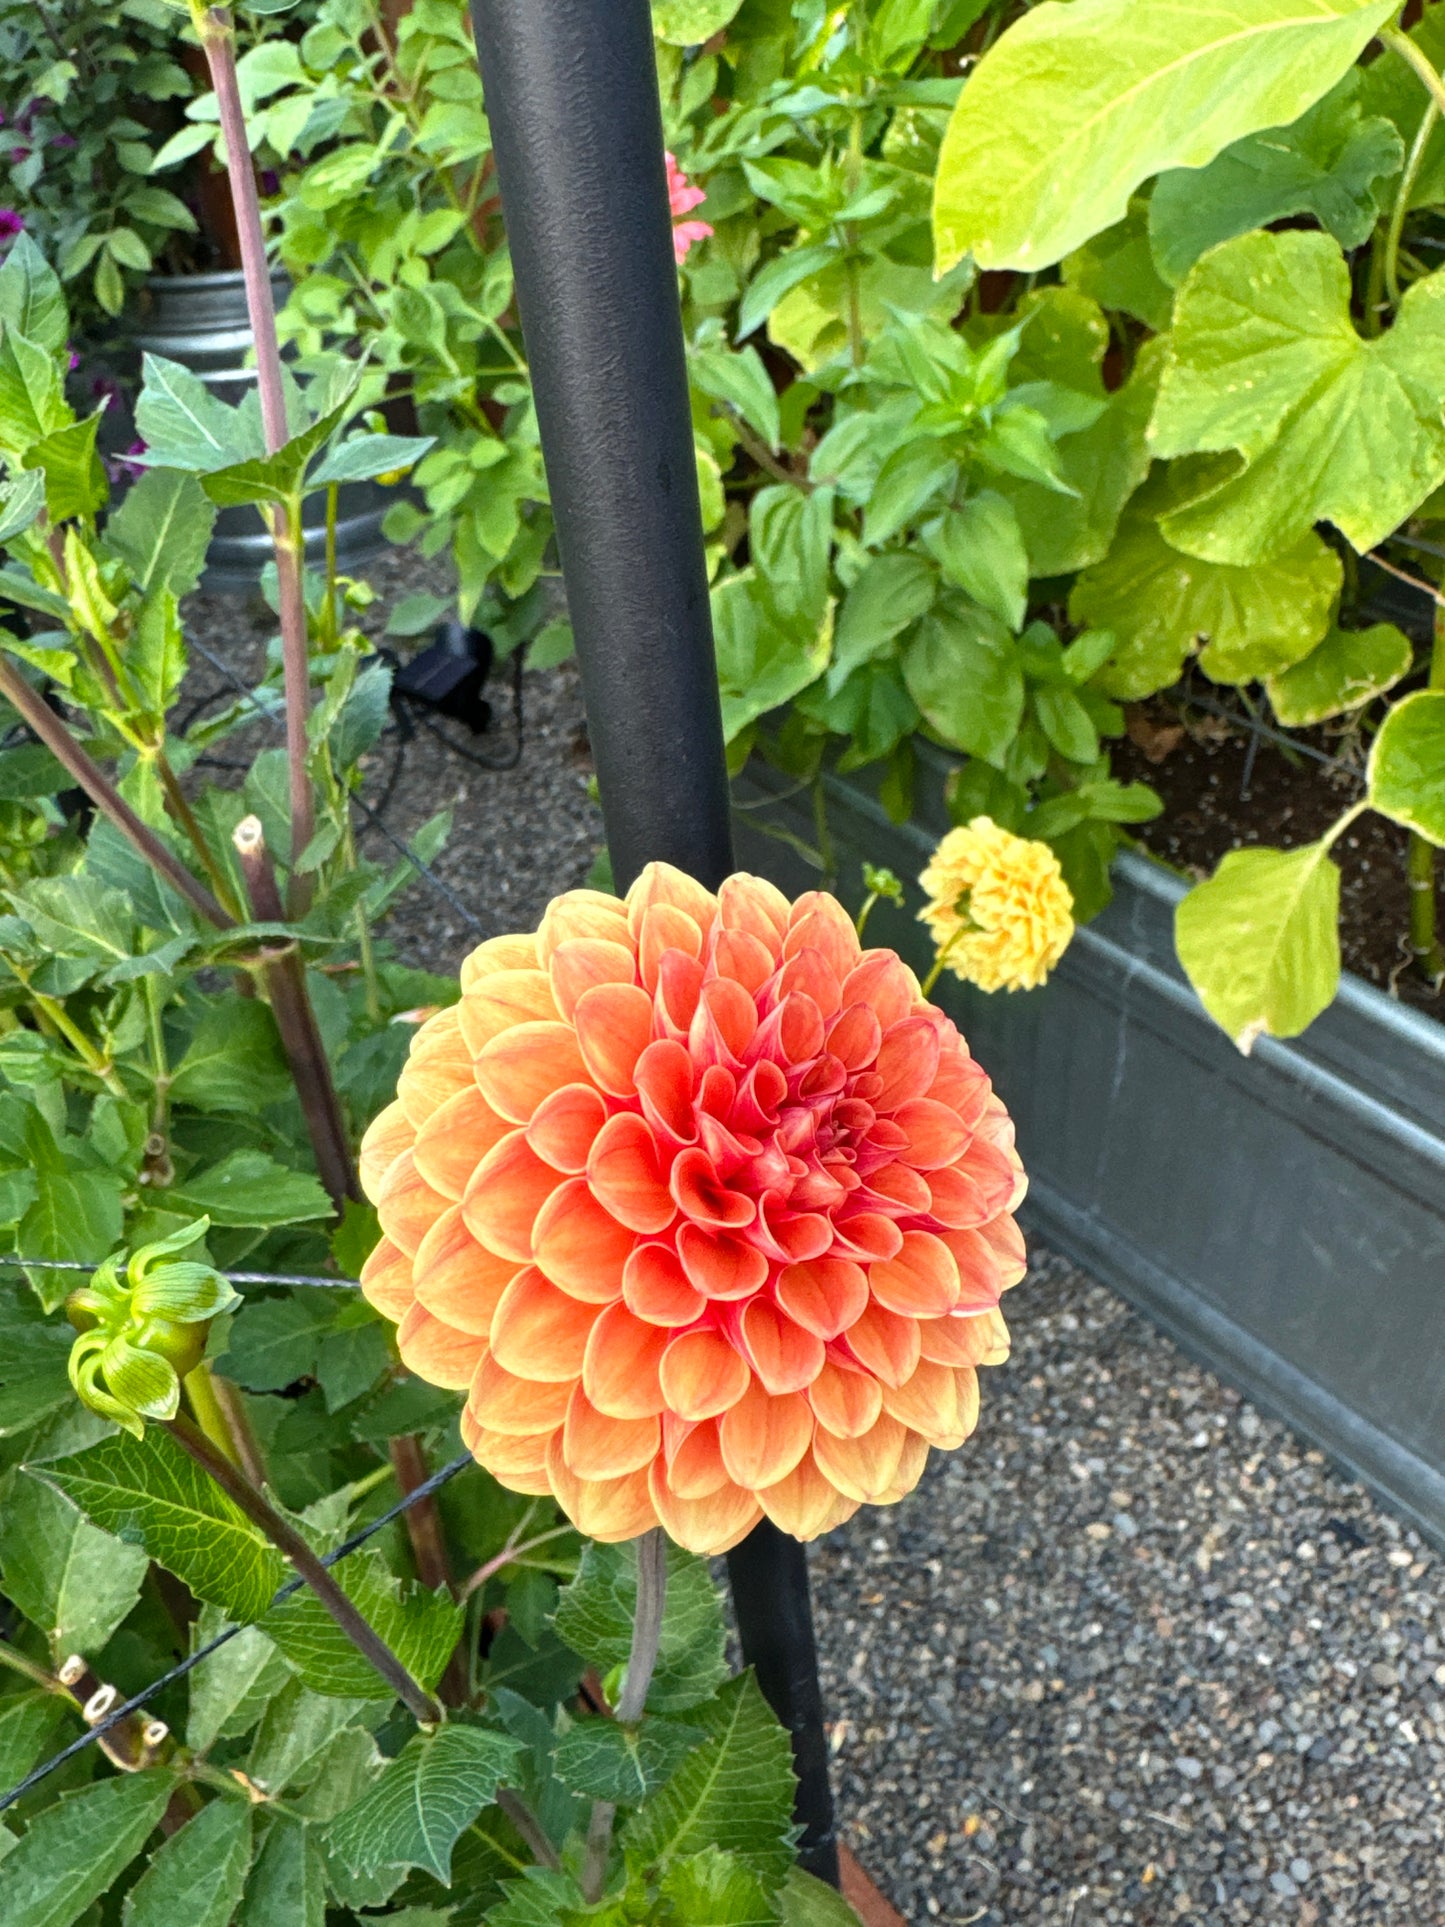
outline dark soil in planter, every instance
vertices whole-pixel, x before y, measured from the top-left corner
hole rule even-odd
[[[1114,772],[1119,779],[1151,783],[1165,803],[1164,814],[1136,832],[1149,851],[1195,879],[1208,875],[1230,849],[1262,843],[1289,848],[1318,838],[1360,796],[1366,746],[1356,737],[1316,729],[1296,733],[1298,742],[1347,766],[1336,769],[1262,739],[1188,700],[1163,696],[1129,708],[1130,737],[1112,748]],[[1342,871],[1341,940],[1344,967],[1417,1008],[1445,1020],[1445,995],[1422,981],[1411,968],[1407,947],[1408,895],[1405,870],[1406,832],[1371,811],[1356,821],[1334,848]],[[1445,868],[1442,863],[1437,886],[1437,916],[1445,932]]]

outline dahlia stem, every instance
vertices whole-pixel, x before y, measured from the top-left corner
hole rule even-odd
[[[459,1597],[451,1569],[436,1498],[427,1496],[410,1507],[404,1516],[418,1577],[432,1593],[444,1588],[454,1599]],[[420,1439],[414,1434],[396,1436],[389,1441],[389,1457],[400,1489],[406,1497],[424,1484],[429,1475]],[[466,1704],[470,1694],[470,1671],[461,1642],[452,1651],[437,1690],[444,1703],[455,1708]]]
[[[616,1710],[617,1721],[630,1726],[641,1719],[657,1661],[666,1600],[667,1570],[667,1539],[661,1528],[655,1528],[638,1538],[636,1606],[629,1659]],[[600,1900],[605,1886],[615,1812],[613,1803],[598,1800],[592,1806],[580,1885],[589,1904]]]
[[[436,1725],[444,1714],[354,1605],[297,1530],[278,1514],[263,1496],[190,1419],[180,1416],[164,1422],[166,1431],[289,1560],[349,1640],[383,1678],[421,1724]]]

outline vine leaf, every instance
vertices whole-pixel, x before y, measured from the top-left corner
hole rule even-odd
[[[1307,727],[1359,707],[1389,690],[1411,669],[1414,649],[1406,636],[1392,624],[1382,623],[1357,631],[1334,627],[1308,656],[1291,667],[1266,679],[1266,689],[1278,721],[1286,727]]]
[[[934,223],[937,269],[948,270],[969,252],[981,268],[1040,271],[1125,216],[1133,189],[1165,168],[1201,168],[1229,144],[1254,131],[1293,122],[1343,76],[1376,31],[1398,10],[1396,0],[1232,0],[1074,0],[1035,7],[1000,37],[966,84],[945,135],[935,188]]]
[[[1445,845],[1445,690],[1429,689],[1415,692],[1391,708],[1374,741],[1368,767],[1368,800],[1371,807],[1438,845]]]

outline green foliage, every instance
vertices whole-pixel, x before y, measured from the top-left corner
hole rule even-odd
[[[228,1927],[241,1896],[252,1854],[252,1817],[248,1805],[239,1797],[213,1800],[166,1841],[149,1862],[141,1878],[126,1896],[122,1916],[123,1927],[173,1927],[180,1921],[187,1927]]]
[[[329,1851],[340,1857],[353,1874],[368,1875],[392,1867],[424,1869],[450,1887],[452,1854],[460,1835],[492,1801],[514,1767],[520,1743],[510,1737],[471,1726],[451,1726],[428,1735],[417,1734],[378,1776],[366,1793],[331,1824],[327,1837]]]
[[[159,1768],[129,1776],[110,1778],[64,1796],[33,1819],[20,1841],[0,1863],[0,1917],[21,1927],[70,1927],[133,1861],[162,1817],[176,1783],[174,1775]]]
[[[1383,723],[1372,747],[1368,772],[1368,799],[1371,806],[1436,845],[1445,845],[1445,689],[1433,688],[1409,695],[1393,708]]]
[[[703,1561],[669,1544],[667,1596],[658,1657],[648,1695],[648,1709],[660,1713],[682,1712],[707,1698],[725,1678],[724,1633],[716,1592]],[[610,1671],[628,1658],[636,1598],[637,1568],[635,1543],[617,1545],[587,1544],[575,1579],[563,1590],[554,1617],[557,1632],[574,1648]]]

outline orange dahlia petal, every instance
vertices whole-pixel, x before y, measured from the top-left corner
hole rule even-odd
[[[561,943],[552,954],[549,969],[550,980],[556,1004],[564,1019],[570,1021],[580,998],[587,990],[604,983],[634,984],[637,977],[637,959],[630,944],[599,938],[575,938]]]
[[[427,1233],[412,1262],[415,1298],[437,1317],[463,1332],[487,1338],[496,1307],[519,1267],[513,1259],[501,1257],[479,1244],[468,1228],[460,1208],[455,1205],[441,1215]]]
[[[860,1210],[833,1222],[832,1255],[880,1261],[892,1258],[902,1247],[902,1231],[892,1219],[883,1215]]]
[[[944,1318],[918,1320],[922,1358],[944,1366],[959,1367],[1000,1362],[1007,1357],[1006,1326],[1002,1357],[998,1357],[1000,1316],[995,1310],[978,1313],[956,1313]]]
[[[508,1489],[532,1496],[550,1496],[552,1489],[547,1469],[548,1450],[555,1432],[523,1435],[509,1435],[491,1431],[479,1424],[468,1407],[463,1416],[463,1439],[479,1463]]]
[[[547,975],[536,968],[503,970],[482,977],[465,993],[458,1008],[461,1035],[472,1057],[477,1057],[488,1042],[516,1024],[537,1021],[556,1021],[559,1015]]]
[[[722,1458],[718,1420],[711,1419],[692,1424],[682,1423],[668,1418],[664,1424],[664,1447],[666,1455],[668,1486],[681,1499],[702,1499],[729,1484],[729,1475]]]
[[[552,900],[544,914],[535,942],[535,956],[545,970],[558,950],[567,941],[592,939],[618,943],[635,954],[635,945],[630,934],[624,905],[615,897],[589,888],[579,888],[562,894]]]
[[[828,1052],[838,1057],[848,1071],[857,1071],[874,1064],[882,1041],[882,1031],[877,1016],[865,1002],[852,1003],[834,1019],[826,1035],[825,1044]]]
[[[926,1096],[950,1106],[970,1131],[977,1129],[988,1111],[992,1092],[987,1074],[967,1053],[960,1038],[955,1037],[942,1051],[935,1079]]]
[[[791,906],[787,898],[776,886],[764,879],[747,873],[735,873],[726,879],[718,889],[719,919],[726,928],[747,933],[760,940],[776,958],[781,956],[782,943],[788,929]]]
[[[805,1457],[813,1435],[813,1413],[807,1399],[797,1392],[773,1397],[756,1381],[718,1421],[721,1454],[728,1474],[737,1485],[749,1489],[775,1483],[786,1475]]]
[[[522,1131],[516,1130],[493,1147],[477,1166],[462,1200],[463,1215],[473,1235],[490,1249],[523,1264],[532,1257],[532,1228],[543,1207],[559,1186],[559,1174],[535,1155]]]
[[[806,948],[816,950],[825,958],[840,984],[857,964],[860,956],[860,946],[854,925],[838,900],[825,892],[809,892],[795,901],[790,913],[789,928],[784,941],[784,958],[791,958]]]
[[[625,1305],[616,1302],[603,1310],[593,1326],[582,1368],[582,1386],[594,1406],[605,1415],[620,1419],[642,1418],[661,1414],[668,1404],[660,1382],[660,1365],[670,1337],[668,1332],[635,1316]]]
[[[410,1256],[414,1256],[426,1232],[451,1202],[427,1183],[416,1167],[413,1154],[406,1151],[390,1167],[377,1195],[376,1206],[383,1231],[388,1238]]]
[[[656,903],[647,909],[636,929],[638,948],[638,972],[644,988],[652,995],[659,982],[661,959],[669,951],[676,951],[693,958],[700,958],[703,945],[703,933],[697,922],[683,911],[670,904]]]
[[[598,985],[581,995],[573,1015],[580,1050],[593,1079],[604,1091],[617,1096],[631,1096],[636,1089],[634,1072],[641,1053],[652,1040],[652,1001],[640,986],[616,983]]]
[[[552,1489],[560,1506],[582,1534],[605,1543],[614,1543],[636,1537],[655,1526],[659,1521],[650,1496],[647,1470],[640,1470],[621,1477],[598,1480],[582,1480],[567,1466],[563,1450],[563,1435],[559,1430],[548,1447],[548,1468]]]
[[[420,1048],[420,1034],[402,1070],[398,1082],[398,1100],[412,1124],[419,1129],[449,1098],[473,1082],[471,1056],[465,1041],[454,1025],[445,1037],[427,1049]],[[450,1010],[442,1014],[451,1017]]]
[[[690,1027],[689,1048],[695,1062],[704,1065],[740,1062],[758,1026],[758,1014],[754,1000],[741,984],[724,977],[716,977],[704,982]]]
[[[860,1317],[868,1302],[868,1281],[863,1268],[852,1260],[822,1257],[785,1267],[777,1279],[777,1303],[794,1322],[824,1340],[836,1338]]]
[[[807,1396],[819,1424],[837,1437],[857,1437],[869,1432],[883,1409],[883,1390],[878,1380],[869,1372],[847,1368],[829,1359],[809,1388]]]
[[[767,1391],[776,1395],[804,1390],[816,1378],[823,1365],[825,1354],[823,1342],[813,1333],[804,1329],[768,1300],[756,1299],[744,1306],[739,1322],[740,1341],[749,1362]]]
[[[538,968],[536,939],[527,935],[504,935],[485,940],[464,959],[460,967],[459,979],[464,994],[484,977],[502,971]]]
[[[578,1382],[597,1310],[554,1287],[534,1265],[518,1272],[502,1294],[491,1323],[489,1341],[493,1355],[504,1368],[520,1377],[552,1382]]]
[[[911,1014],[918,992],[917,979],[896,954],[889,950],[870,950],[864,954],[845,980],[843,986],[843,1002],[848,1005],[861,1000],[871,1007],[885,1031]]]
[[[861,1503],[877,1502],[888,1490],[897,1474],[906,1439],[905,1425],[884,1412],[868,1432],[857,1438],[839,1438],[820,1425],[815,1432],[812,1447],[813,1458],[826,1478],[844,1495]]]
[[[836,1015],[844,1002],[839,977],[821,951],[808,946],[791,955],[781,968],[778,977],[778,987],[783,994],[796,993],[812,1000],[824,1022]]]
[[[886,1384],[896,1386],[903,1384],[915,1369],[920,1355],[918,1323],[914,1318],[898,1315],[873,1301],[846,1333],[843,1340],[860,1364]]]
[[[358,1158],[358,1172],[365,1195],[374,1202],[386,1173],[401,1153],[411,1148],[416,1132],[400,1103],[394,1100],[377,1115],[363,1137]]]
[[[648,910],[655,904],[668,904],[688,915],[703,933],[710,930],[717,916],[717,899],[699,883],[684,872],[666,863],[654,862],[646,866],[625,895],[630,929],[637,933]]]
[[[655,1129],[661,1129],[680,1143],[690,1143],[695,1136],[692,1102],[695,1079],[693,1062],[685,1047],[675,1039],[658,1039],[647,1046],[637,1061],[634,1073],[637,1091],[642,1101],[644,1116]]]
[[[751,1376],[748,1364],[720,1333],[708,1328],[700,1328],[671,1338],[662,1353],[659,1370],[661,1388],[668,1408],[683,1419],[699,1420],[718,1416],[735,1403],[747,1389]]]
[[[1001,1215],[980,1228],[980,1235],[994,1252],[1000,1268],[1000,1278],[1003,1289],[1010,1289],[1027,1274],[1027,1256],[1023,1233],[1015,1219],[1007,1215]]]
[[[870,1174],[867,1181],[866,1191],[874,1199],[882,1198],[909,1215],[929,1215],[932,1207],[932,1194],[928,1180],[909,1166],[895,1161]]]
[[[414,1302],[413,1259],[384,1236],[369,1255],[361,1269],[360,1282],[363,1293],[369,1303],[386,1317],[398,1322]]]
[[[750,1298],[765,1284],[769,1269],[767,1257],[751,1243],[727,1233],[715,1233],[689,1221],[678,1228],[676,1248],[678,1260],[689,1284],[708,1299],[726,1302]]]
[[[678,1328],[692,1325],[706,1308],[706,1298],[689,1280],[675,1250],[663,1244],[648,1243],[637,1246],[629,1256],[623,1273],[623,1297],[627,1307],[639,1318],[657,1327]]]
[[[914,1317],[943,1315],[955,1308],[960,1292],[959,1269],[946,1242],[927,1231],[905,1230],[901,1249],[893,1258],[873,1264],[867,1277],[875,1299],[889,1310]]]
[[[999,1259],[992,1245],[981,1230],[944,1230],[939,1235],[950,1251],[958,1268],[961,1283],[955,1309],[972,1312],[989,1310],[996,1306],[1004,1286]]]
[[[987,1348],[981,1357],[969,1362],[991,1366],[999,1365],[1007,1361],[1011,1351],[1011,1339],[1008,1327],[1002,1313],[996,1310],[982,1315],[979,1321],[986,1329],[988,1337]]]
[[[661,1429],[658,1418],[620,1419],[600,1413],[587,1398],[580,1383],[574,1388],[564,1427],[561,1451],[569,1470],[579,1478],[590,1480],[618,1478],[648,1466],[661,1448]]]
[[[994,1214],[984,1187],[971,1175],[966,1162],[930,1171],[926,1181],[930,1190],[930,1213],[949,1229],[974,1229],[986,1222]]]
[[[751,997],[761,990],[776,969],[775,955],[762,940],[746,932],[719,928],[714,931],[713,964],[719,976],[738,983]]]
[[[838,1522],[836,1515],[842,1495],[820,1470],[810,1451],[793,1470],[780,1481],[757,1490],[756,1496],[764,1512],[779,1529],[800,1540],[812,1540]]]
[[[752,1199],[727,1187],[719,1177],[711,1159],[700,1147],[683,1150],[674,1160],[669,1175],[669,1185],[672,1196],[686,1217],[696,1224],[720,1230],[739,1229],[751,1223],[756,1215],[756,1207]]]
[[[763,1515],[753,1492],[729,1482],[701,1499],[683,1499],[670,1489],[665,1464],[659,1458],[650,1470],[650,1490],[656,1514],[671,1538],[686,1549],[702,1556],[715,1556],[729,1550],[745,1537]]]
[[[453,1200],[461,1200],[477,1164],[514,1126],[498,1114],[474,1083],[452,1095],[434,1111],[418,1131],[413,1154],[418,1170],[432,1187]]]
[[[560,1021],[533,1021],[514,1026],[486,1044],[475,1061],[475,1081],[496,1113],[520,1125],[528,1124],[541,1103],[558,1091],[586,1080],[587,1072],[573,1029]]]
[[[978,1397],[976,1375],[970,1370],[956,1371],[947,1366],[923,1360],[903,1387],[883,1389],[884,1409],[937,1448],[955,1450],[969,1436],[978,1419]]]
[[[537,1214],[532,1236],[533,1256],[555,1285],[588,1302],[606,1304],[620,1297],[624,1265],[635,1243],[635,1235],[615,1219],[593,1195],[585,1178],[568,1179],[553,1191]]]
[[[658,1234],[667,1228],[676,1216],[676,1208],[664,1175],[658,1149],[648,1124],[636,1113],[618,1113],[608,1120],[593,1143],[587,1164],[587,1179],[592,1192],[618,1221],[640,1234]]]
[[[924,1017],[911,1017],[891,1027],[884,1035],[874,1067],[884,1083],[875,1100],[879,1112],[891,1113],[904,1103],[923,1098],[934,1082],[940,1057],[939,1037],[932,1021]]]
[[[414,1303],[401,1320],[397,1330],[397,1350],[408,1369],[429,1383],[446,1389],[463,1390],[470,1386],[476,1371],[486,1354],[486,1340],[461,1331],[437,1318],[419,1303]]]
[[[680,951],[666,951],[659,961],[655,1003],[663,1034],[680,1039],[687,1034],[696,1010],[706,974],[702,963]]]
[[[510,1373],[490,1354],[483,1359],[471,1383],[469,1404],[477,1421],[489,1431],[520,1437],[560,1428],[566,1416],[572,1389],[570,1382],[536,1380]]]
[[[927,1171],[955,1162],[967,1147],[970,1135],[952,1109],[931,1099],[921,1098],[907,1101],[893,1113],[893,1120],[907,1135],[907,1146],[899,1153],[902,1159],[915,1168]]]
[[[540,1104],[526,1127],[527,1141],[534,1151],[557,1170],[571,1176],[583,1174],[593,1142],[608,1117],[605,1100],[590,1083],[575,1083],[556,1091]]]
[[[930,1442],[915,1431],[907,1431],[896,1471],[888,1487],[876,1502],[883,1505],[898,1503],[914,1489],[926,1466]]]

